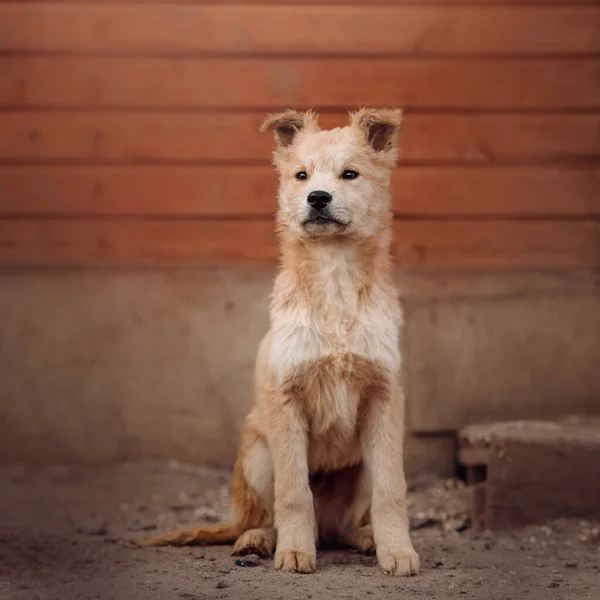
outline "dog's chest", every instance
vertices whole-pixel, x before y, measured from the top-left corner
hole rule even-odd
[[[360,460],[360,415],[369,401],[367,392],[377,381],[386,376],[376,363],[352,354],[329,356],[300,368],[290,377],[289,382],[294,392],[294,399],[302,407],[309,437],[308,456],[311,471],[322,469],[331,470],[355,464]]]
[[[322,305],[306,306],[298,305],[290,307],[278,314],[272,325],[273,341],[269,361],[279,378],[286,378],[291,371],[326,359],[352,356],[375,363],[391,373],[396,372],[400,366],[399,339],[400,313],[398,308],[382,295],[368,302],[359,302],[358,298],[352,298],[347,291],[347,298],[325,298]]]

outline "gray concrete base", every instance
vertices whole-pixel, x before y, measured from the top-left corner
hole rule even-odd
[[[250,402],[249,385],[256,347],[268,324],[268,298],[275,272],[274,268],[229,267],[223,268],[175,269],[5,269],[0,271],[0,461],[57,462],[83,463],[154,457],[229,467],[235,457],[240,427]],[[473,419],[534,417],[581,412],[600,414],[600,296],[597,274],[588,272],[568,275],[512,274],[397,274],[403,288],[406,317],[404,348],[409,424],[406,451],[407,472],[427,470],[449,475],[454,464],[452,431]]]
[[[480,274],[414,278],[405,302],[405,363],[407,394],[409,398],[408,424],[412,432],[431,432],[453,431],[469,423],[513,419],[557,418],[574,414],[600,414],[600,278],[597,272],[554,274]]]

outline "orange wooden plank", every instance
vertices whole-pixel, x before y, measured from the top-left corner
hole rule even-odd
[[[111,112],[107,113],[54,111],[26,112],[4,111],[0,113],[0,161],[177,162],[212,163],[269,162],[274,143],[272,137],[258,132],[264,113]],[[462,163],[475,164],[529,162],[578,162],[600,157],[600,114],[514,114],[506,115],[456,114],[407,114],[401,134],[402,159],[403,163]],[[347,123],[348,117],[344,115],[322,115],[321,120],[323,127]]]
[[[0,107],[168,108],[218,108],[335,107],[365,105],[400,105],[407,108],[484,109],[587,109],[600,107],[600,59],[505,59],[483,60],[441,59],[322,59],[317,62],[309,59],[138,58],[24,57],[5,56],[0,59]]]
[[[394,253],[397,264],[406,267],[441,268],[525,268],[556,269],[600,266],[600,221],[514,221],[506,220],[484,221],[443,221],[435,220],[419,221],[403,220],[395,223]]]
[[[145,264],[178,262],[185,263],[198,263],[214,261],[274,261],[278,255],[273,224],[270,220],[259,221],[195,220],[176,221],[168,220],[66,220],[54,219],[46,220],[28,219],[24,220],[0,220],[0,264],[103,264],[126,263]]]
[[[0,218],[15,215],[46,216],[132,216],[178,218],[217,217],[270,217],[276,209],[276,176],[269,167],[226,166],[98,167],[62,166],[0,166]],[[600,167],[505,167],[499,168],[437,167],[400,167],[394,172],[392,192],[394,211],[399,216],[440,216],[445,218],[558,216],[577,217],[600,216]]]
[[[110,167],[29,167],[0,166],[0,216],[13,215],[45,215],[187,217],[215,216],[238,217],[245,215],[270,217],[276,209],[276,176],[269,167],[224,166]]]
[[[516,167],[502,168],[436,167],[398,168],[394,174],[392,187],[394,212],[398,215],[416,215],[453,217],[470,216],[500,217],[561,216],[576,216],[583,217],[600,215],[600,165],[587,168],[551,167]]]
[[[271,221],[169,220],[23,220],[0,220],[0,264],[16,265],[31,264],[97,264],[132,263],[139,264],[241,261],[274,262],[278,252]],[[401,220],[394,223],[395,240],[394,253],[398,265],[409,268],[571,268],[600,266],[600,221],[467,221]]]
[[[518,9],[510,6],[430,6],[300,5],[266,6],[246,5],[148,4],[31,4],[15,2],[0,4],[0,51],[146,53],[150,54],[227,53],[245,56],[253,54],[368,55],[394,54],[420,56],[545,54],[549,55],[588,54],[600,51],[600,6],[531,6]]]
[[[367,0],[369,6],[423,6],[470,5],[470,6],[487,5],[548,5],[558,4],[563,5],[576,5],[595,4],[599,0]],[[190,0],[68,0],[73,4],[83,5],[90,4],[164,4],[172,6],[191,4]],[[193,4],[200,5],[226,4],[247,5],[265,5],[272,6],[297,4],[299,0],[193,0]],[[348,6],[363,4],[365,0],[326,0],[326,5],[341,5]],[[18,0],[26,4],[53,4],[64,3],[66,0]],[[322,5],[324,0],[304,0],[303,5]],[[16,0],[0,0],[0,5],[4,3],[14,3]]]
[[[475,6],[482,5],[547,5],[558,4],[562,5],[569,4],[576,5],[595,4],[599,0],[367,0],[370,6],[420,6],[469,5]],[[133,4],[164,4],[171,5],[190,4],[190,0],[70,0],[70,3],[83,5],[90,4],[118,4],[122,3]],[[298,0],[192,0],[195,5],[212,5],[217,1],[221,4],[260,5],[267,5],[271,6],[297,4]],[[350,5],[362,4],[365,0],[326,0],[327,5]],[[27,4],[53,4],[62,3],[66,0],[18,0]],[[305,0],[302,4],[313,5],[322,5],[324,0]],[[4,3],[14,3],[15,0],[0,0],[0,5]]]

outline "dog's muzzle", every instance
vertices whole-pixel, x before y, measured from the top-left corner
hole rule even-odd
[[[310,193],[307,197],[307,202],[310,207],[307,218],[303,222],[304,227],[310,226],[319,227],[335,226],[337,228],[345,228],[347,224],[334,217],[330,212],[329,208],[333,198],[328,192],[318,190]]]

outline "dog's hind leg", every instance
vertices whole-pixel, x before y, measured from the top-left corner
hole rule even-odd
[[[245,531],[237,540],[233,549],[232,554],[238,556],[244,556],[250,554],[255,554],[262,558],[269,558],[273,553],[276,540],[276,533],[274,527],[264,527]]]
[[[371,492],[369,479],[362,464],[328,473],[321,484],[315,488],[315,502],[319,509],[319,524],[321,540],[328,545],[348,547],[357,549],[368,554],[375,552],[375,546],[372,527],[370,523],[369,510]]]
[[[376,551],[376,545],[374,539],[373,529],[370,518],[371,484],[367,473],[363,466],[357,479],[351,504],[348,508],[348,514],[345,526],[341,534],[341,542],[348,547],[358,550],[366,554],[374,554]]]
[[[370,524],[346,531],[342,537],[342,543],[347,546],[355,549],[367,554],[374,554],[376,551],[376,546],[374,541],[372,524],[371,526]]]
[[[276,534],[273,525],[274,485],[273,467],[270,453],[265,439],[249,426],[244,437],[234,476],[234,484],[232,489],[234,514],[239,514],[238,520],[242,525],[242,531],[233,548],[233,555],[245,555],[254,553],[264,558],[272,555],[275,546]]]
[[[273,472],[269,451],[264,439],[248,421],[243,429],[239,453],[235,465],[232,483],[232,522],[202,525],[186,528],[134,542],[137,546],[192,545],[232,544],[237,541],[233,552],[240,554],[255,552],[262,555],[272,554],[275,534],[272,528],[273,510]],[[243,535],[251,530],[253,534]]]

